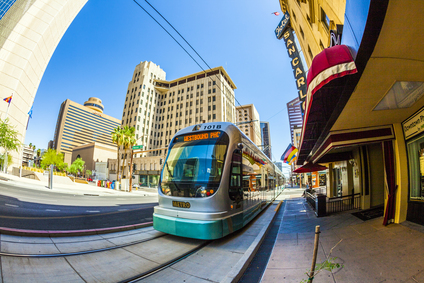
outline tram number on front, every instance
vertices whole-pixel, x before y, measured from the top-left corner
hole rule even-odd
[[[190,208],[191,206],[189,202],[188,202],[172,201],[172,205],[173,207],[186,208]]]
[[[205,125],[203,129],[204,130],[219,129],[221,129],[221,125],[216,125],[212,124],[214,125]]]

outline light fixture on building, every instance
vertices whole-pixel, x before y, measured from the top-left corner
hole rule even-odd
[[[409,108],[424,95],[424,86],[423,82],[405,81],[396,81],[387,93],[374,109],[375,110],[387,110],[392,109]]]

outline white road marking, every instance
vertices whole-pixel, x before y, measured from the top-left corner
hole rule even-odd
[[[46,211],[55,212],[59,212],[60,210],[46,209]]]
[[[8,206],[13,207],[20,207],[18,205],[8,204],[7,203],[4,205]]]
[[[85,212],[96,213],[101,211],[87,211]]]
[[[117,211],[127,211],[129,209],[120,209]]]

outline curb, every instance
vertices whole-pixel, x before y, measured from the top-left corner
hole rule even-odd
[[[80,230],[51,230],[53,231],[45,230],[31,230],[8,228],[4,227],[0,227],[0,234],[14,235],[16,236],[39,237],[55,237],[78,236],[96,235],[133,230],[141,228],[149,227],[153,225],[153,221],[144,223],[115,227],[94,229]]]
[[[271,228],[271,224],[274,220],[284,200],[281,200],[274,211],[276,211],[272,217],[267,226],[263,227],[259,234],[258,234],[253,242],[246,251],[240,260],[235,264],[231,270],[226,276],[222,283],[238,282],[248,267],[253,258],[256,254],[270,228]],[[269,209],[272,207],[270,206],[267,208]]]

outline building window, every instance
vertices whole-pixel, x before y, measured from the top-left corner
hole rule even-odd
[[[303,29],[299,26],[301,37],[302,35],[302,39],[304,39],[304,34]]]
[[[313,58],[313,55],[311,50],[308,44],[308,53],[312,61]]]
[[[330,27],[330,20],[328,16],[326,14],[322,8],[321,9],[321,21],[323,24],[327,29],[328,31]]]
[[[408,157],[409,169],[409,177],[410,183],[409,190],[410,200],[424,200],[424,182],[421,180],[424,180],[424,138],[422,135],[421,138],[416,138],[412,141],[407,144]]]

